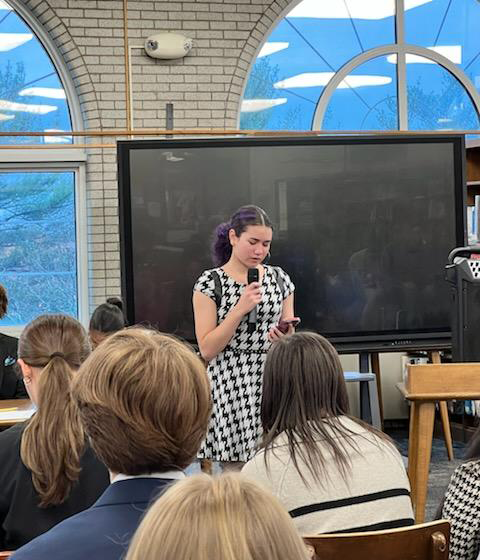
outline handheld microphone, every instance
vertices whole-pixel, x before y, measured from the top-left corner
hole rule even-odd
[[[257,312],[257,305],[249,312],[247,321],[248,325],[248,333],[252,333],[256,330]],[[249,268],[247,274],[247,280],[248,284],[259,281],[259,272],[257,268]]]

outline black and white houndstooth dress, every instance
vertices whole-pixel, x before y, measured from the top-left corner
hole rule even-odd
[[[446,492],[441,517],[450,521],[451,525],[449,556],[449,560],[478,560],[480,549],[480,460],[476,459],[464,463],[457,467],[452,476]]]
[[[257,307],[257,321],[255,333],[247,333],[247,315],[243,318],[227,347],[209,362],[207,369],[212,389],[213,407],[212,416],[206,438],[198,457],[218,461],[248,461],[252,456],[261,434],[260,413],[263,368],[266,354],[271,344],[268,339],[268,330],[277,324],[281,317],[283,301],[295,288],[289,277],[283,270],[276,267],[283,280],[283,294],[281,291],[274,268],[270,266],[264,266],[265,272],[262,282],[263,300]],[[222,322],[230,309],[237,303],[245,286],[235,281],[220,268],[216,268],[222,287],[221,304],[217,310],[218,322]],[[207,270],[198,278],[193,291],[199,291],[214,299],[214,279],[211,270]]]

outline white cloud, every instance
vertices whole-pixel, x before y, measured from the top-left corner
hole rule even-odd
[[[72,139],[72,136],[66,135],[64,136],[47,136],[43,137],[44,141],[44,143],[49,144],[70,143]],[[45,129],[44,132],[67,132],[62,130],[56,129]]]
[[[31,88],[26,88],[19,92],[19,96],[34,96],[50,98],[55,99],[66,99],[66,95],[64,89],[60,88],[34,87],[29,87]]]
[[[317,73],[305,73],[297,75],[275,83],[274,88],[278,89],[316,87],[327,85],[335,73],[329,72],[321,72]],[[372,86],[385,85],[391,83],[392,78],[385,76],[357,75],[349,75],[346,79],[341,82],[338,87],[340,89],[353,88],[365,86]]]
[[[16,117],[14,115],[10,115],[0,114],[0,121],[12,120]]]
[[[256,58],[260,58],[280,51],[288,48],[289,44],[288,42],[266,42],[262,47]]]
[[[453,45],[449,46],[442,46],[426,47],[430,50],[442,55],[448,59],[452,62],[456,64],[461,64],[462,60],[462,47],[459,45]],[[436,62],[432,60],[426,58],[415,54],[407,53],[406,56],[406,63],[436,64]],[[387,61],[391,63],[396,64],[396,55],[387,55]]]
[[[23,33],[0,33],[0,52],[8,51],[13,49],[24,44],[29,41],[33,38],[33,34]]]
[[[0,0],[0,10],[3,10],[12,11],[12,9],[7,3],[2,0]]]
[[[14,102],[9,101],[0,99],[0,110],[7,110],[17,112],[24,112],[36,114],[46,114],[53,111],[57,110],[57,106],[43,105],[38,105],[32,104],[32,105]]]
[[[280,105],[285,104],[288,100],[285,98],[279,98],[277,99],[255,99],[243,100],[241,107],[241,112],[256,112],[271,108]]]
[[[304,0],[286,16],[290,18],[342,19],[347,19],[351,16],[354,19],[379,20],[395,15],[395,0],[345,0]],[[431,2],[433,0],[405,0],[405,11]]]

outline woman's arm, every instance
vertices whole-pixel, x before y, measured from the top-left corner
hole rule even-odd
[[[286,299],[283,302],[281,319],[283,320],[286,319],[290,319],[294,317],[294,294],[292,291],[292,293],[288,295]]]
[[[195,322],[195,332],[201,355],[206,362],[211,360],[225,348],[233,336],[243,317],[253,309],[257,304],[261,302],[261,291],[259,283],[252,283],[246,286],[238,302],[227,314],[224,320],[217,327],[217,310],[215,302],[208,296],[198,291],[194,291],[193,298],[193,306]]]

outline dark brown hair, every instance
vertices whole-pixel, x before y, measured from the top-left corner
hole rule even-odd
[[[18,357],[31,367],[42,368],[38,389],[38,409],[27,425],[22,435],[20,452],[22,461],[31,472],[33,484],[40,497],[40,508],[59,504],[67,499],[73,485],[78,479],[80,471],[80,459],[85,447],[85,437],[76,406],[71,399],[71,384],[74,372],[88,356],[90,349],[87,333],[79,322],[71,317],[62,315],[43,315],[30,322],[20,336],[18,347]]]
[[[212,258],[215,266],[221,266],[228,262],[232,253],[232,247],[229,238],[229,233],[230,229],[234,230],[237,237],[246,231],[247,227],[253,225],[260,225],[272,228],[272,223],[266,212],[258,206],[253,205],[241,206],[233,215],[228,222],[221,223],[216,227],[213,238],[212,249]]]
[[[121,299],[117,297],[109,297],[106,301],[95,309],[91,317],[89,325],[89,333],[92,344],[94,348],[108,336],[115,332],[124,328],[126,323],[123,311],[123,303]]]
[[[267,465],[269,452],[274,448],[276,439],[281,433],[286,436],[292,461],[304,483],[306,479],[299,466],[299,461],[303,461],[315,481],[321,482],[325,462],[324,453],[317,441],[322,440],[331,453],[341,473],[345,479],[350,466],[349,451],[359,449],[352,436],[353,432],[340,421],[338,417],[349,415],[349,403],[343,372],[337,352],[325,338],[313,332],[299,332],[275,341],[267,356],[263,379],[263,391],[261,405],[261,419],[264,431],[263,444]],[[379,431],[357,419],[351,419],[385,439],[390,439]]]
[[[8,306],[8,297],[7,292],[4,286],[0,284],[0,319],[1,319],[7,314]]]
[[[73,387],[73,395],[78,405],[85,430],[97,455],[111,471],[131,475],[137,475],[184,468],[194,459],[205,436],[211,410],[210,389],[204,365],[190,347],[172,336],[137,327],[118,331],[102,342],[83,365]]]

